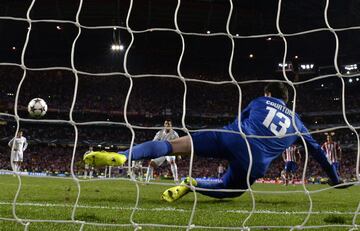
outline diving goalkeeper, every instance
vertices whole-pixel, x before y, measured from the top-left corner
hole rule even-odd
[[[246,136],[266,136],[270,138],[247,137],[253,160],[250,173],[249,184],[253,184],[255,180],[264,176],[271,162],[284,152],[284,150],[296,142],[301,136],[295,135],[296,130],[292,122],[293,113],[286,105],[288,98],[288,88],[282,83],[274,83],[266,84],[264,91],[264,96],[255,99],[241,112],[241,124],[237,119],[232,123],[223,127],[224,132],[214,131],[206,131],[196,132],[191,135],[195,155],[216,158],[227,159],[229,163],[228,169],[220,182],[197,182],[193,179],[188,178],[179,186],[172,187],[163,193],[162,198],[170,202],[175,201],[190,191],[189,187],[183,184],[190,184],[199,188],[210,189],[248,189],[247,174],[249,167],[249,151],[244,137],[240,134],[239,125]],[[130,160],[151,159],[169,155],[182,155],[191,153],[191,141],[190,136],[185,136],[169,141],[149,141],[133,147]],[[295,122],[307,145],[309,152],[328,175],[330,185],[337,185],[342,183],[335,169],[330,163],[320,145],[310,135],[297,114],[295,114]],[[84,162],[94,165],[123,165],[130,156],[129,150],[119,153],[93,152],[84,157]],[[244,191],[198,191],[199,193],[216,198],[228,198],[240,196]],[[341,185],[340,187],[346,187],[350,185]]]

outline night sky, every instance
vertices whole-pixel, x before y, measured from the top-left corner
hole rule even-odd
[[[283,60],[284,42],[279,36],[265,36],[269,34],[277,34],[276,20],[278,1],[258,0],[256,1],[233,1],[233,11],[229,29],[233,36],[265,35],[260,38],[236,38],[232,71],[237,80],[242,80],[244,75],[251,75],[255,73],[262,76],[276,75],[277,64]],[[176,70],[182,47],[180,35],[172,31],[155,31],[134,34],[134,43],[129,52],[127,66],[130,74],[156,73],[161,74],[178,74]],[[72,23],[33,22],[28,46],[25,55],[25,66],[30,67],[49,67],[60,66],[71,67],[70,58],[71,47],[79,29]],[[124,29],[90,29],[82,28],[81,35],[76,43],[75,54],[75,65],[78,70],[91,71],[94,66],[101,66],[103,72],[117,71],[124,72],[123,61],[125,51],[115,52],[110,49],[112,44],[122,44],[127,49],[131,39],[130,33]],[[231,50],[231,41],[226,35],[210,36],[204,37],[184,34],[185,50],[181,66],[182,75],[190,77],[201,75],[217,76],[229,80],[228,69]],[[216,0],[186,0],[181,2],[177,18],[179,29],[183,32],[191,32],[209,35],[219,32],[226,33],[226,24],[231,2]],[[329,66],[330,73],[336,71],[332,68],[335,49],[335,37],[330,31],[324,30],[303,35],[286,37],[288,44],[287,60],[293,62],[295,67],[303,63],[314,63],[317,69],[321,66]],[[280,28],[284,34],[289,34],[326,27],[324,16],[325,1],[313,0],[298,1],[284,0],[281,5]],[[152,28],[166,28],[175,29],[174,18],[177,1],[156,0],[158,1],[134,1],[129,20],[130,29],[136,31]],[[126,19],[129,8],[129,1],[106,1],[84,0],[78,20],[82,26],[126,26]],[[25,21],[19,21],[0,19],[0,62],[20,63],[20,57],[29,24]],[[30,14],[31,20],[50,19],[75,21],[76,14],[80,1],[60,1],[36,0]],[[360,26],[360,2],[347,0],[345,1],[330,1],[328,16],[329,23],[334,29]],[[339,52],[338,63],[342,65],[360,62],[360,29],[337,31],[339,39]],[[0,0],[0,16],[7,16],[25,18],[31,1]]]

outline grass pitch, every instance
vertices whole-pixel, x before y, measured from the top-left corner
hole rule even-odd
[[[80,181],[81,191],[80,198],[75,213],[75,219],[79,221],[85,221],[85,224],[71,222],[71,218],[78,191],[77,184],[70,178],[51,178],[21,177],[22,184],[16,207],[16,216],[25,222],[29,221],[28,230],[57,230],[61,231],[84,230],[135,230],[129,219],[132,215],[132,220],[144,230],[186,230],[194,205],[194,193],[190,193],[175,203],[168,203],[160,200],[161,193],[171,185],[150,184],[146,185],[141,183],[137,185],[133,182],[126,180],[96,180]],[[266,230],[260,226],[284,226],[283,228],[277,227],[270,230],[288,230],[293,226],[301,225],[307,216],[310,204],[309,198],[303,191],[302,186],[288,186],[265,184],[255,184],[252,190],[264,192],[255,192],[256,206],[255,212],[244,225],[252,229]],[[325,189],[328,185],[307,185],[313,202],[312,214],[305,225],[312,231],[311,226],[324,226],[315,230],[350,230],[355,212],[360,201],[360,187],[356,186],[344,190],[332,189],[314,193],[315,190]],[[197,202],[192,224],[194,230],[203,230],[207,227],[213,230],[221,230],[221,227],[240,228],[252,209],[252,201],[250,193],[246,193],[242,196],[234,199],[219,200],[197,194]],[[19,184],[18,178],[10,175],[0,177],[0,231],[24,230],[24,226],[14,221],[12,202]],[[137,210],[133,213],[136,202],[138,191],[139,197]],[[65,220],[69,223],[55,223],[50,221]],[[355,219],[360,226],[360,216]],[[171,184],[172,180],[160,182]],[[164,225],[155,227],[149,224]],[[274,191],[287,193],[269,193]],[[99,224],[107,224],[107,226],[99,226]],[[181,226],[174,227],[170,225]]]

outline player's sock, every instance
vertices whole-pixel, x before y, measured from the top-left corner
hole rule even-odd
[[[177,167],[176,163],[172,164],[171,165],[171,169],[173,177],[175,182],[178,183],[178,174]]]
[[[87,176],[87,170],[85,170],[84,173],[84,177],[86,180]]]
[[[150,141],[137,145],[132,148],[132,152],[131,159],[134,160],[149,159],[153,159],[170,154],[171,152],[172,154],[172,148],[171,144],[167,141]],[[120,152],[118,153],[122,153],[127,157],[125,158],[129,159],[129,151],[131,150],[127,150],[124,152]]]
[[[14,163],[14,170],[15,172],[19,172],[19,165],[16,163]]]
[[[164,192],[161,197],[162,199],[168,202],[173,202],[179,199],[192,190],[188,187],[190,184],[190,180],[192,184],[192,186],[197,186],[197,183],[195,179],[188,177],[183,181],[182,181],[180,185],[172,187],[164,191]]]
[[[93,170],[91,170],[89,174],[89,175],[90,180],[93,176]]]
[[[146,175],[146,179],[145,182],[150,182],[150,180],[153,174],[153,168],[150,166],[148,166]]]
[[[112,166],[109,166],[108,171],[108,178],[111,178],[112,168]]]
[[[101,151],[99,152],[90,152],[89,154],[85,155],[83,159],[85,163],[91,166],[121,166],[125,163],[127,159],[125,155],[113,152],[109,152]]]

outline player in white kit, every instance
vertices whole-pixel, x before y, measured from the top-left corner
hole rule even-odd
[[[174,156],[163,156],[155,159],[151,159],[151,160],[148,167],[146,177],[146,182],[149,182],[153,175],[153,169],[161,165],[166,160],[171,166],[171,171],[175,182],[177,183],[179,182],[176,161],[175,163],[176,157]],[[167,140],[167,141],[175,139],[179,137],[178,133],[172,129],[172,121],[168,119],[164,121],[164,129],[161,130],[157,132],[153,140],[154,141],[162,141]]]
[[[14,165],[13,171],[18,172],[20,171],[21,164],[23,161],[23,153],[26,149],[29,146],[25,137],[23,137],[23,132],[20,130],[14,138],[9,141],[8,145],[11,149],[11,159]]]

